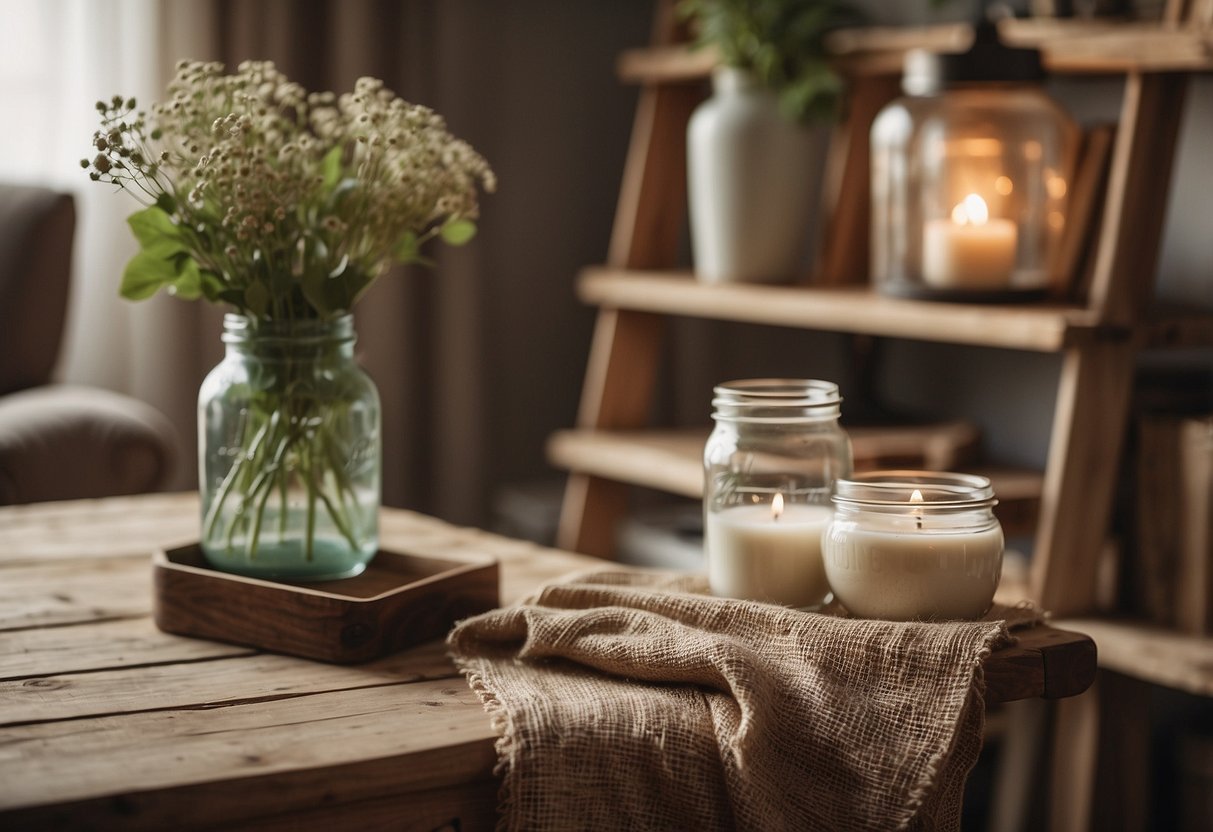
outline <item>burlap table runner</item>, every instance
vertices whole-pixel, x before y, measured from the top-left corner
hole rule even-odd
[[[498,739],[502,830],[677,829],[836,830],[959,829],[963,784],[980,751],[984,715],[982,661],[993,647],[1009,638],[1005,622],[895,623],[804,613],[776,606],[710,597],[702,578],[607,569],[548,586],[521,604],[462,621],[448,637],[452,655],[493,718]]]

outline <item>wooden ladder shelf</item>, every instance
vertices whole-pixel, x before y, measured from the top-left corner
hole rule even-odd
[[[848,115],[837,128],[827,169],[839,174],[826,183],[827,233],[812,285],[780,286],[701,284],[678,263],[685,208],[685,140],[688,118],[703,97],[714,56],[685,47],[669,2],[659,2],[652,47],[625,53],[618,64],[622,78],[642,84],[606,265],[585,269],[578,282],[580,297],[599,308],[575,431],[557,433],[548,445],[551,462],[570,471],[561,517],[558,546],[612,558],[616,527],[627,511],[629,485],[645,485],[692,497],[698,494],[690,473],[699,463],[695,440],[647,431],[667,316],[686,316],[858,334],[1062,354],[1046,469],[1036,478],[1015,471],[1016,489],[1037,490],[1038,511],[1029,512],[1036,531],[1027,596],[1059,615],[1089,614],[1095,606],[1098,566],[1109,522],[1137,351],[1146,347],[1208,345],[1213,341],[1209,315],[1143,313],[1151,299],[1175,144],[1189,75],[1213,68],[1207,53],[1193,46],[1191,32],[1114,26],[1080,27],[1012,21],[1006,39],[1039,46],[1054,73],[1113,73],[1124,77],[1125,87],[1084,294],[1068,302],[1025,305],[944,304],[884,297],[867,288],[867,133],[875,113],[897,94],[902,55],[916,45],[963,50],[972,32],[966,25],[912,30],[859,30],[840,33],[834,45],[849,83]]]

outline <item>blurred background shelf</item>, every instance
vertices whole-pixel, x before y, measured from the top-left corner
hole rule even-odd
[[[1150,22],[1137,23],[1054,19],[1008,19],[999,24],[1000,35],[1009,45],[1040,48],[1046,69],[1057,74],[1123,74],[1127,72],[1213,72],[1213,32],[1207,29],[1181,28]],[[917,49],[946,53],[962,52],[972,43],[973,27],[965,22],[929,26],[856,28],[837,31],[828,40],[837,68],[851,75],[900,74],[906,52]],[[645,84],[697,82],[709,77],[719,58],[711,47],[695,48],[679,44],[626,50],[618,59],[617,76],[625,83]]]
[[[1008,536],[1030,534],[1037,519],[1043,476],[1039,471],[983,464],[977,460],[979,432],[970,424],[961,421],[935,424],[881,427],[873,426],[848,426],[853,445],[856,469],[909,468],[936,470],[962,470],[991,477],[999,501],[998,514]],[[570,430],[557,432],[549,439],[547,450],[549,460],[558,467],[694,499],[701,499],[703,486],[703,447],[710,431],[707,427],[624,431]]]

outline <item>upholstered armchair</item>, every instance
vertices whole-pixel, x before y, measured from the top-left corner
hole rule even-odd
[[[132,398],[97,388],[52,383],[52,373],[58,358],[66,314],[76,213],[71,195],[42,188],[0,183],[0,505],[136,493],[163,489],[174,462],[175,435],[172,426],[160,412]]]

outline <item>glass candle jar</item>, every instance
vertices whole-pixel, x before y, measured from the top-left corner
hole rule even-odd
[[[969,54],[940,56],[916,50],[907,55],[903,86],[906,95],[887,105],[875,118],[871,132],[871,250],[873,283],[883,292],[900,296],[975,301],[1008,299],[1042,294],[1050,287],[1052,265],[1065,223],[1065,201],[1077,130],[1070,119],[1042,89],[1039,55],[1031,50],[1009,49],[998,44],[989,27],[980,27],[978,40]]]
[[[757,379],[729,382],[716,387],[713,402],[715,427],[705,446],[705,546],[710,587],[715,595],[776,603],[796,607],[813,607],[824,602],[829,592],[821,557],[821,534],[833,514],[831,499],[836,480],[850,476],[852,468],[851,443],[838,421],[841,401],[837,385],[828,381],[792,379]]]
[[[822,539],[826,577],[836,599],[856,616],[892,620],[979,619],[990,608],[1001,574],[1004,534],[992,510],[997,501],[987,477],[937,472],[891,471],[869,473],[838,482],[834,499],[835,514]]]

